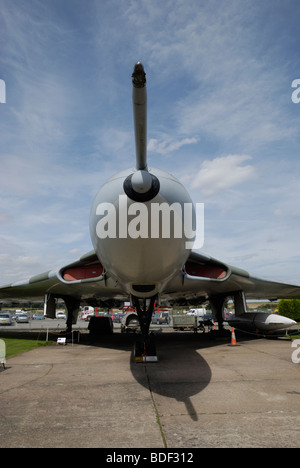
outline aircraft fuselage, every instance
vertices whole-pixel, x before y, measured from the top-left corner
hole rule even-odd
[[[149,169],[149,174],[154,176],[159,182],[159,192],[149,201],[135,201],[124,192],[124,185],[129,176],[138,174],[138,170],[134,168],[118,173],[105,183],[96,196],[92,208],[90,218],[90,232],[94,248],[104,268],[124,286],[127,292],[138,297],[151,297],[159,293],[166,283],[177,273],[182,269],[189,255],[195,236],[195,208],[188,193],[181,183],[168,173],[157,169]]]

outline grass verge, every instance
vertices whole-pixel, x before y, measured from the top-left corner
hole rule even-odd
[[[0,338],[3,339],[6,345],[6,358],[9,358],[18,354],[43,346],[50,344],[50,342],[34,340],[29,339],[13,338]]]

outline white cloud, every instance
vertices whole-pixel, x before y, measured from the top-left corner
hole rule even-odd
[[[198,142],[197,138],[194,137],[190,138],[184,138],[180,140],[176,140],[169,137],[165,137],[161,139],[157,139],[153,138],[149,140],[147,148],[149,152],[155,152],[161,154],[168,154],[181,148],[182,146],[194,144]]]
[[[193,178],[191,185],[192,189],[200,188],[203,194],[209,196],[222,191],[227,190],[233,187],[253,178],[255,174],[254,166],[248,165],[243,165],[244,162],[252,159],[251,156],[245,155],[230,155],[222,157],[218,157],[213,160],[205,160],[201,165],[200,169]]]

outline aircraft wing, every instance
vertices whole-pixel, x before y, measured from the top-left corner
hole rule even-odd
[[[122,289],[118,288],[118,283],[105,273],[94,251],[91,251],[80,258],[79,260],[56,271],[49,271],[32,277],[24,281],[21,281],[0,287],[0,300],[11,299],[30,299],[28,300],[44,299],[45,295],[50,294],[54,297],[61,298],[73,298],[82,302],[92,302],[95,298],[99,299],[103,302],[112,300],[119,301],[126,300],[127,296]]]
[[[201,298],[206,301],[208,298],[220,295],[230,295],[238,291],[244,291],[246,299],[268,299],[293,298],[300,298],[300,286],[286,284],[267,280],[250,275],[247,271],[234,267],[208,256],[194,252],[191,253],[185,265],[184,272],[171,280],[164,292],[165,297],[178,303],[191,302],[199,303]]]
[[[300,286],[292,285],[270,281],[252,276],[246,271],[226,264],[206,255],[191,252],[183,270],[168,283],[161,295],[161,300],[167,300],[174,304],[199,303],[217,295],[228,296],[238,291],[244,291],[246,299],[265,299],[300,298]],[[94,251],[91,251],[72,264],[63,267],[57,271],[49,271],[32,277],[25,281],[10,284],[0,287],[0,300],[11,299],[43,299],[46,294],[51,294],[55,297],[71,297],[86,303],[98,302],[100,304],[113,301],[117,303],[129,299],[129,295],[119,283],[107,273],[105,273],[103,267]]]

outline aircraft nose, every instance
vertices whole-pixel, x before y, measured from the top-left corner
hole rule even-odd
[[[123,187],[124,191],[129,198],[134,201],[139,202],[146,202],[151,200],[159,193],[160,189],[160,183],[158,179],[155,175],[151,174],[146,170],[139,170],[126,178],[124,182]]]
[[[292,321],[292,325],[290,326],[295,325],[298,323],[296,321],[292,320],[290,321]]]
[[[281,322],[283,323],[284,327],[288,328],[294,325],[296,325],[297,322],[293,320],[286,317],[281,317]]]
[[[138,171],[132,175],[131,182],[132,188],[135,192],[140,193],[144,193],[148,192],[151,188],[152,184],[152,178],[148,171],[144,170],[140,170]]]
[[[286,329],[291,327],[297,323],[293,320],[284,316],[272,314],[270,317],[269,324],[275,328],[279,328]]]

